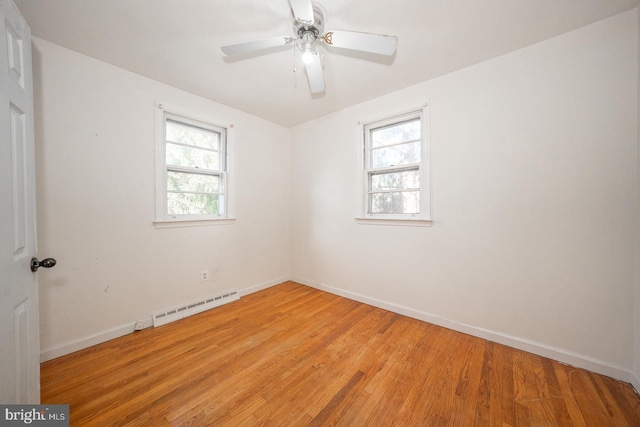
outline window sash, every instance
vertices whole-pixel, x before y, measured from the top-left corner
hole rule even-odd
[[[216,148],[213,148],[199,145],[196,143],[189,144],[182,142],[173,140],[166,137],[166,131],[169,124],[177,125],[178,128],[185,128],[191,130],[200,131],[206,133],[214,134],[217,138],[216,142],[217,142],[217,151],[222,150],[222,136],[223,130],[204,124],[200,124],[190,120],[182,118],[179,120],[172,117],[169,113],[165,117],[165,141],[173,143],[203,149],[216,150]]]
[[[393,144],[388,146],[372,148],[369,152],[369,169],[401,166],[420,163],[420,160],[422,156],[421,149],[422,142],[419,140],[413,140],[409,142]]]
[[[167,169],[167,182],[168,180],[168,174],[172,172],[176,173],[196,175],[197,176],[209,176],[218,178],[218,191],[200,191],[178,190],[170,189],[167,183],[167,192],[182,193],[190,193],[213,194],[220,194],[224,195],[225,191],[224,180],[226,174],[218,172],[203,171],[198,169],[184,168],[176,168],[172,167]]]
[[[382,216],[387,217],[393,215],[397,215],[410,216],[420,214],[420,200],[421,196],[420,177],[420,171],[419,167],[414,167],[410,168],[394,168],[389,174],[404,172],[414,172],[417,174],[418,186],[407,185],[390,188],[378,189],[373,189],[373,180],[375,175],[387,175],[387,169],[379,170],[375,172],[367,172],[368,183],[366,192],[367,214],[373,216]],[[406,201],[410,204],[405,204],[402,212],[397,212],[397,203],[403,203],[405,200],[397,200],[389,205],[390,209],[388,212],[379,211],[374,205],[376,200],[380,198],[393,198],[394,195],[401,196],[405,193],[407,196]],[[414,197],[416,199],[412,204],[408,197],[416,194]],[[414,206],[417,202],[417,208]]]
[[[181,168],[169,167],[166,170],[168,176],[168,172],[177,172],[203,176],[213,176],[219,178],[218,191],[173,190],[168,188],[167,180],[165,180],[165,187],[164,210],[167,216],[174,219],[180,218],[201,217],[205,217],[220,218],[225,217],[226,209],[226,173],[219,172],[203,171],[198,169],[179,167]],[[170,198],[169,194],[180,195],[209,196],[217,198],[217,208],[215,212],[201,213],[196,212],[178,213],[172,213],[169,208]]]
[[[184,166],[188,167],[191,165],[184,165],[180,160],[172,162],[169,160],[170,152],[175,152],[177,148],[179,154],[182,148],[182,155],[189,153],[195,156],[200,156],[200,161],[198,164],[192,163],[191,166],[199,169],[207,170],[224,171],[224,152],[219,150],[207,149],[179,143],[175,143],[170,141],[165,141],[165,164],[168,166]],[[207,158],[215,160],[213,161],[206,162]],[[206,167],[207,163],[211,163],[211,167]]]
[[[395,143],[389,144],[384,144],[384,143],[377,145],[374,143],[375,139],[373,136],[374,133],[378,133],[393,128],[400,128],[405,125],[417,122],[419,125],[421,136],[422,134],[422,124],[420,114],[409,115],[388,120],[380,123],[376,123],[376,125],[369,128],[370,144],[370,149],[379,148],[415,141],[421,140],[421,138],[410,138],[405,140],[401,140]]]
[[[163,129],[165,148],[165,165],[174,167],[178,165],[171,165],[167,163],[166,154],[166,146],[170,144],[176,146],[183,147],[194,150],[201,150],[207,152],[219,154],[219,168],[197,168],[199,169],[217,171],[226,171],[227,156],[226,155],[226,129],[221,127],[201,122],[171,113],[164,112]],[[186,127],[190,127],[199,130],[203,130],[217,134],[219,139],[218,150],[206,147],[169,140],[166,135],[166,129],[168,121]]]
[[[157,221],[174,221],[220,219],[228,218],[228,211],[227,194],[228,190],[227,165],[228,161],[227,142],[227,129],[222,127],[203,122],[164,110],[159,106],[159,121],[158,162],[159,166],[158,184]],[[193,143],[178,142],[167,136],[167,122],[169,122],[187,129],[191,127],[198,131],[212,132],[216,134],[215,141],[201,143],[197,141]],[[197,176],[217,177],[217,181],[208,182],[199,182],[197,178],[190,182],[190,178],[182,177],[188,181],[170,187],[169,177],[172,172]],[[181,165],[170,164],[166,150],[170,146],[186,148],[184,156],[186,161],[175,161]],[[207,156],[203,153],[215,154],[213,160],[201,161]],[[176,209],[182,202],[184,210]],[[197,188],[203,184],[205,188]],[[186,189],[181,186],[187,185]]]
[[[425,157],[425,126],[423,110],[406,114],[363,125],[364,141],[363,148],[364,154],[363,158],[364,164],[364,197],[363,204],[365,217],[374,218],[414,218],[418,216],[425,216],[423,198],[423,194],[426,180],[423,179],[423,164]],[[376,151],[413,144],[420,143],[418,157],[420,161],[412,163],[379,167],[373,167],[374,155]],[[380,130],[388,129],[406,124],[420,119],[420,138],[409,138],[385,145],[373,145],[373,133]],[[415,194],[417,209],[412,207],[406,208],[407,212],[378,212],[374,203],[376,195],[393,199],[393,195]],[[373,189],[373,180],[376,175],[394,174],[403,172],[415,172],[417,176],[417,186],[408,184],[401,185],[396,188],[380,189]],[[391,203],[390,209],[395,210],[395,203]]]

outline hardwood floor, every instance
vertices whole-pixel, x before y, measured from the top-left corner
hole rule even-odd
[[[42,403],[70,405],[71,426],[196,426],[303,425],[384,426],[548,426],[640,426],[640,400],[629,384],[517,350],[289,282],[244,297],[236,302],[157,328],[150,328],[41,364]]]

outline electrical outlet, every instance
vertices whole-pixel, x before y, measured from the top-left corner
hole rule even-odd
[[[209,280],[209,270],[205,270],[201,271],[201,281],[203,282]]]

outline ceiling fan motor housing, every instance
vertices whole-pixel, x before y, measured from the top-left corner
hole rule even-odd
[[[294,22],[294,33],[297,37],[296,44],[302,51],[306,45],[310,44],[314,45],[319,37],[323,34],[324,28],[324,13],[319,4],[313,3],[314,20],[312,24],[300,21],[296,19]]]

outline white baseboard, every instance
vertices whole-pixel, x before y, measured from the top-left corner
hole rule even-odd
[[[137,322],[133,322],[128,324],[72,341],[53,347],[46,349],[42,349],[40,353],[40,359],[41,363],[63,356],[106,341],[126,335],[133,332]]]
[[[254,293],[260,291],[287,281],[291,280],[290,276],[285,276],[266,282],[253,286],[245,288],[239,290],[240,297]]]
[[[360,294],[293,276],[290,280],[327,292],[403,315],[467,334],[555,360],[562,363],[581,368],[617,379],[626,382],[632,383],[636,390],[640,390],[640,380],[628,370],[587,356],[552,347],[545,344],[522,338],[489,330],[442,317],[434,314],[370,297]]]
[[[93,346],[134,332],[137,325],[144,328],[151,326],[150,322],[151,318],[140,321],[136,321],[105,331],[49,348],[40,350],[40,363],[44,362]],[[252,286],[241,289],[238,292],[241,297],[276,285],[284,282],[290,280],[289,275],[281,278],[272,280]]]
[[[636,392],[636,393],[640,394],[640,378],[637,373],[632,372],[630,375],[631,375],[631,378],[630,383]]]

